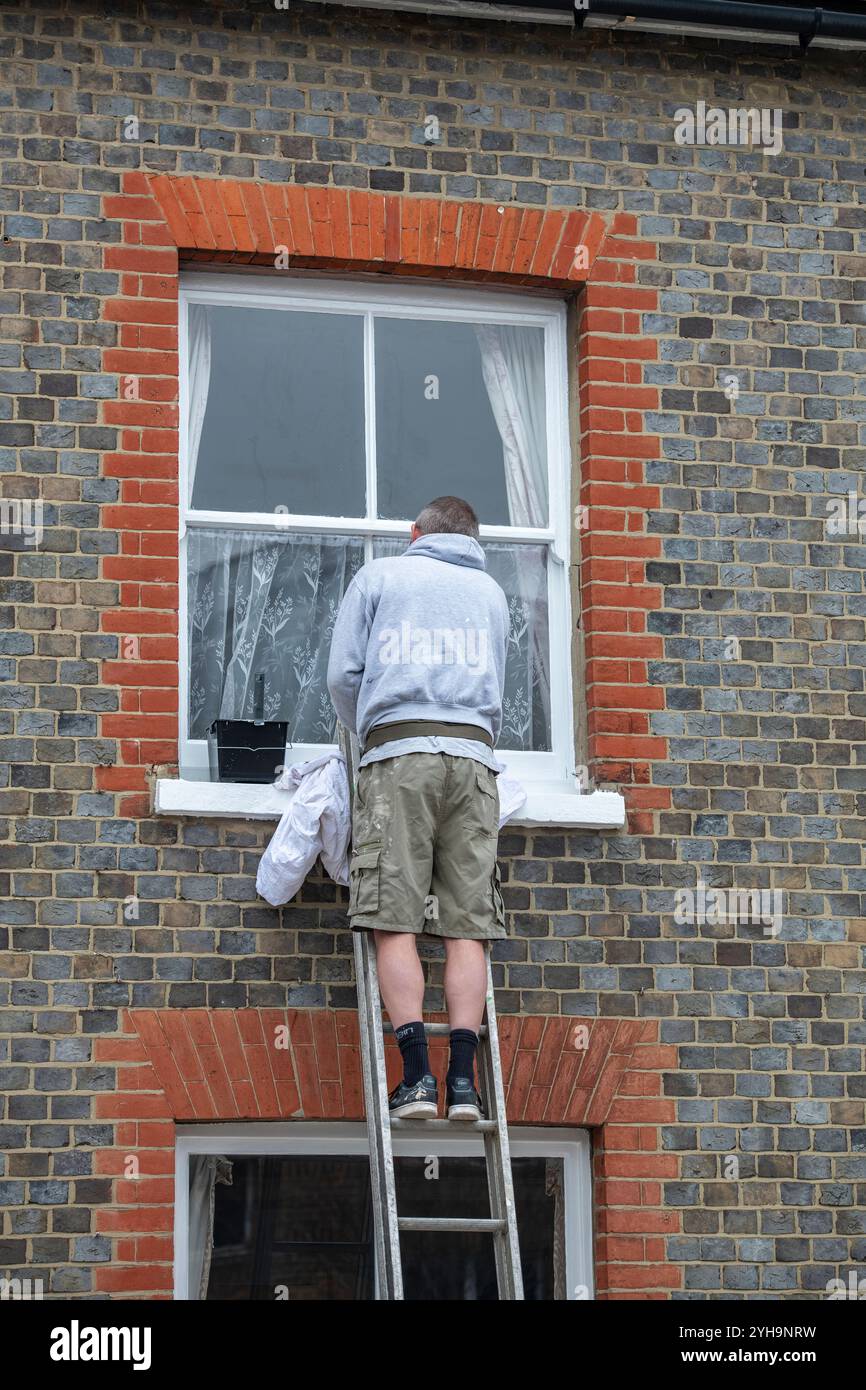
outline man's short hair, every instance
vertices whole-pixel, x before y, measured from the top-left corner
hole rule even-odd
[[[427,504],[416,519],[416,525],[423,534],[440,533],[457,533],[466,535],[479,540],[479,525],[477,515],[469,503],[462,499],[454,496],[442,496]]]

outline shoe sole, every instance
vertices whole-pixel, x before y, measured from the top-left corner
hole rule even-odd
[[[467,1104],[463,1105],[455,1105],[448,1108],[447,1117],[450,1120],[464,1122],[476,1122],[484,1118],[483,1117],[477,1106]]]
[[[390,1111],[390,1117],[402,1119],[419,1118],[435,1118],[437,1114],[437,1106],[430,1102],[417,1102],[413,1101]]]

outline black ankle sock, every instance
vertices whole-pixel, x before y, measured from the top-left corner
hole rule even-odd
[[[407,1085],[416,1084],[429,1070],[428,1051],[425,1030],[423,1020],[405,1024],[394,1031],[403,1060],[404,1070],[404,1080]]]
[[[478,1040],[477,1034],[470,1029],[455,1029],[450,1031],[450,1057],[446,1085],[459,1078],[466,1079],[474,1082],[474,1063]]]

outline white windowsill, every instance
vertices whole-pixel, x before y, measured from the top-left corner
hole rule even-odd
[[[155,811],[157,815],[211,817],[230,817],[261,820],[279,820],[289,806],[293,793],[267,785],[216,783],[184,779],[160,778],[156,783]],[[566,786],[554,784],[550,786],[538,785],[528,788],[527,801],[507,824],[517,826],[555,826],[613,830],[620,829],[625,825],[625,803],[621,794],[610,791],[579,792]]]

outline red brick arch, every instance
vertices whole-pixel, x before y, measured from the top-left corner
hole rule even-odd
[[[117,1066],[117,1091],[96,1096],[95,1120],[115,1124],[115,1144],[94,1153],[94,1173],[112,1178],[112,1202],[97,1209],[96,1230],[114,1239],[113,1261],[95,1271],[95,1291],[120,1296],[170,1298],[173,1280],[174,1152],[176,1123],[364,1118],[357,1014],[353,1011],[254,1009],[142,1009],[123,1013],[123,1037],[95,1039],[94,1063]],[[661,1183],[677,1176],[677,1156],[662,1153],[659,1126],[674,1122],[674,1103],[662,1095],[662,1069],[676,1066],[676,1049],[659,1045],[656,1020],[586,1020],[557,1017],[504,1015],[499,1022],[509,1124],[593,1127],[596,1294],[602,1298],[663,1298],[682,1281],[681,1267],[665,1262],[664,1237],[680,1230],[680,1213],[662,1207]],[[431,1066],[441,1078],[447,1065],[446,1039],[431,1038]],[[392,1085],[399,1070],[399,1058],[391,1037],[385,1046]],[[135,1157],[138,1177],[126,1176]]]
[[[178,408],[177,312],[179,264],[193,262],[272,266],[280,253],[289,269],[376,273],[540,289],[577,297],[577,376],[580,500],[591,522],[580,542],[580,589],[590,761],[598,780],[624,784],[635,832],[653,830],[653,812],[670,805],[670,788],[649,788],[649,761],[667,757],[667,739],[650,734],[650,711],[661,706],[663,692],[647,683],[647,661],[662,654],[662,638],[646,632],[647,612],[661,604],[661,588],[646,580],[646,562],[660,554],[661,540],[646,533],[646,511],[660,503],[660,489],[645,480],[646,461],[658,458],[658,438],[645,430],[645,412],[658,407],[658,389],[642,384],[643,364],[657,356],[657,344],[641,330],[641,313],[657,308],[657,289],[637,285],[639,263],[656,257],[654,244],[636,238],[636,217],[619,211],[607,221],[600,214],[255,182],[134,172],[124,175],[122,193],[103,197],[104,216],[120,223],[122,241],[104,246],[104,267],[119,274],[119,294],[106,302],[105,317],[117,325],[117,344],[103,352],[103,370],[121,378],[118,398],[102,402],[102,423],[119,428],[119,448],[103,456],[104,475],[121,480],[120,500],[102,507],[102,527],[119,532],[120,553],[103,558],[103,576],[120,584],[120,604],[102,615],[102,629],[125,638],[117,660],[104,662],[103,683],[121,687],[120,711],[101,715],[101,735],[118,740],[118,763],[95,770],[99,788],[121,793],[120,814],[134,816],[148,813],[147,769],[177,762]],[[123,382],[135,381],[135,395],[130,399]]]

